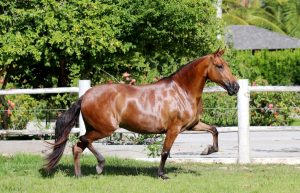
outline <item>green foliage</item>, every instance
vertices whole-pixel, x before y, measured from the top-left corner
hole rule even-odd
[[[37,121],[41,119],[41,118],[45,118],[43,109],[47,108],[46,107],[46,102],[40,101],[38,101],[28,95],[12,95],[5,97],[8,99],[6,99],[10,107],[8,108],[7,112],[8,116],[7,118],[8,128],[11,129],[25,129],[28,122],[33,120]],[[1,116],[1,124],[3,121],[3,114],[5,113],[4,108],[1,108],[1,112],[0,110]]]
[[[298,25],[299,21],[300,13],[300,4],[299,0],[265,0],[261,1],[259,0],[247,1],[243,1],[249,3],[247,5],[243,4],[238,0],[223,0],[224,20],[227,25],[253,25],[268,29],[277,32],[300,38],[300,26]]]
[[[104,0],[100,1],[84,0],[59,1],[51,0],[30,0],[26,1],[0,1],[0,69],[7,74],[6,79],[15,82],[18,87],[41,87],[66,86],[76,83],[72,80],[88,78],[95,82],[106,81],[102,77],[108,75],[103,70],[118,77],[125,71],[129,71],[139,77],[137,81],[144,82],[145,78],[149,81],[160,74],[166,75],[178,68],[177,64],[182,64],[193,58],[209,52],[216,47],[216,36],[220,31],[220,22],[215,17],[215,7],[210,0],[197,1],[191,0],[180,1],[176,0],[167,1],[153,0],[138,1],[132,0]]]
[[[77,134],[71,133],[69,136],[68,141],[70,145],[71,148],[73,148],[73,147],[79,140],[79,134]]]
[[[252,92],[250,98],[250,124],[253,126],[277,126],[284,125],[288,126],[292,124],[293,116],[300,114],[299,110],[300,102],[300,97],[299,93],[293,93],[289,92],[285,93],[256,92]],[[235,126],[238,124],[237,119],[237,110],[236,97],[231,97],[224,93],[210,93],[203,95],[204,112],[201,119],[203,122],[220,127],[221,126]],[[262,80],[257,80],[255,85],[266,85],[268,81]]]
[[[14,105],[13,104],[14,108],[10,110],[9,116],[8,119],[8,125],[9,129],[25,129],[28,122],[33,120],[37,121],[41,119],[41,118],[45,118],[43,110],[44,109],[46,108],[46,102],[44,101],[38,101],[36,100],[32,97],[28,95],[10,95],[6,97],[7,101],[11,101]],[[2,110],[0,114],[4,113]]]
[[[29,95],[9,95],[3,98],[4,101],[1,102],[0,107],[0,121],[1,127],[0,129],[7,129],[5,128],[1,128],[4,127],[4,119],[6,119],[7,123],[7,127],[10,129],[25,129],[28,122],[34,120],[38,122],[42,119],[46,118],[45,117],[44,115],[47,102],[43,100],[39,100],[39,101],[35,99]],[[6,87],[10,89],[14,88],[12,84],[8,83]]]
[[[269,92],[257,93],[253,92],[255,93],[251,93],[250,108],[251,125],[260,126],[260,125],[267,126],[271,125],[274,126],[287,125],[291,125],[292,121],[292,115],[299,114],[300,98],[299,93],[275,93]],[[258,80],[253,84],[263,85],[267,85],[267,81],[263,80]]]
[[[78,95],[62,94],[64,95],[59,94],[47,96],[48,100],[37,99],[29,95],[8,95],[4,97],[4,105],[0,103],[0,123],[2,127],[0,127],[2,130],[4,120],[2,119],[6,118],[8,126],[8,129],[26,129],[26,125],[31,121],[33,121],[37,124],[33,126],[40,128],[46,128],[40,123],[45,122],[49,122],[52,120],[56,119],[58,114],[64,112],[67,107],[75,101],[78,97]],[[7,88],[11,89],[14,88],[12,84],[8,83]],[[4,116],[6,113],[7,117]]]
[[[97,60],[107,53],[113,53],[122,46],[127,46],[126,42],[122,44],[117,38],[120,33],[120,29],[115,27],[120,23],[117,6],[104,3],[81,0],[65,1],[57,1],[53,0],[47,1],[32,0],[28,1],[10,1],[0,4],[1,13],[0,18],[2,26],[0,42],[0,65],[13,71],[7,71],[11,79],[19,78],[21,85],[27,84],[34,87],[41,86],[49,87],[54,85],[53,83],[57,82],[57,86],[67,86],[69,82],[69,69],[74,64],[86,69],[90,68],[94,64],[89,62],[92,60]]]
[[[162,145],[165,139],[165,135],[161,134],[157,135],[147,135],[148,138],[147,139],[148,141],[147,148],[149,152],[148,155],[148,157],[156,157],[161,155],[162,147]]]
[[[203,100],[204,112],[202,115],[201,121],[220,127],[221,126],[236,126],[237,124],[237,98],[233,96],[228,96],[226,92],[222,93],[208,93],[203,94]]]
[[[280,22],[280,27],[290,35],[295,37],[300,38],[300,28],[299,24],[300,10],[300,2],[297,0],[265,0],[264,5],[263,3],[263,8],[276,18],[279,24]]]
[[[239,77],[248,79],[252,82],[259,79],[265,79],[271,85],[300,85],[300,67],[300,49],[296,49],[294,50],[286,50],[270,51],[266,50],[258,51],[254,52],[254,54],[250,51],[238,51],[230,50],[227,54],[225,58],[229,63],[235,74]]]
[[[299,95],[292,94],[288,93],[255,93],[251,95],[251,111],[250,115],[251,119],[251,125],[265,125],[269,126],[270,125],[275,126],[286,125],[290,125],[292,121],[291,113],[294,111],[292,111],[295,107],[295,102],[300,100]],[[299,103],[296,105],[300,105]]]
[[[181,65],[196,57],[203,55],[211,51],[216,45],[216,35],[218,34],[220,25],[215,17],[215,8],[210,1],[197,1],[185,0],[180,2],[175,0],[169,1],[121,1],[122,7],[126,7],[127,12],[125,21],[130,21],[131,28],[126,28],[122,34],[121,39],[132,43],[134,47],[127,55],[114,62],[115,71],[133,71],[138,78],[138,82],[142,81],[152,81],[153,78],[161,75],[166,76],[173,72]]]

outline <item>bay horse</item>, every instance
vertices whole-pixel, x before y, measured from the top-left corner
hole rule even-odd
[[[81,97],[64,113],[57,119],[55,129],[55,140],[52,153],[48,155],[45,167],[48,171],[52,170],[58,163],[63,153],[70,131],[75,124],[81,111],[86,128],[86,132],[73,147],[74,165],[75,175],[81,177],[80,156],[86,147],[94,154],[98,162],[96,170],[99,174],[103,171],[105,160],[101,153],[96,150],[91,142],[109,136],[120,127],[130,131],[145,134],[160,134],[164,133],[166,135],[161,154],[161,159],[158,171],[158,176],[163,179],[167,179],[164,169],[166,161],[172,146],[178,134],[186,130],[199,131],[206,131],[211,133],[213,137],[213,145],[209,145],[202,154],[209,154],[218,151],[218,132],[216,128],[199,121],[200,116],[203,111],[201,98],[205,83],[209,80],[215,82],[221,86],[227,91],[229,95],[233,95],[238,92],[239,86],[236,79],[232,74],[227,62],[221,58],[225,50],[217,50],[216,52],[197,59],[185,65],[173,74],[154,83],[144,85],[136,86],[124,84],[108,84],[98,85],[91,88]]]

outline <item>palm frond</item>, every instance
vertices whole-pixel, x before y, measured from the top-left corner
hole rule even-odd
[[[282,34],[286,34],[280,27],[266,19],[261,17],[255,16],[250,16],[249,20],[247,21],[252,25],[253,25],[268,29],[272,31],[277,32]]]
[[[291,0],[290,3],[284,5],[283,8],[283,20],[286,29],[289,34],[295,37],[299,37],[300,39],[300,2],[297,0]]]
[[[282,24],[282,21],[279,19],[274,15],[267,11],[263,9],[255,9],[251,10],[252,15],[253,15],[264,18],[265,19],[266,19],[271,22],[279,26],[283,25]]]
[[[224,14],[223,17],[224,22],[225,20],[226,25],[249,25],[249,23],[240,17],[237,16],[232,14]]]

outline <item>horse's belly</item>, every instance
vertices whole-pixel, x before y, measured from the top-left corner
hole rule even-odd
[[[128,126],[123,126],[125,127],[120,127],[126,129],[132,132],[143,134],[158,134],[165,133],[165,129],[163,128],[154,128],[156,129],[150,128],[136,128]]]
[[[164,133],[165,131],[165,129],[161,123],[161,121],[156,118],[152,117],[149,115],[135,115],[128,119],[123,119],[120,123],[120,127],[123,128],[127,129],[127,130],[138,133],[154,133],[152,134],[159,133]]]

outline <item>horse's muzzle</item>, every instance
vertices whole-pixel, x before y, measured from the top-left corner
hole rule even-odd
[[[229,82],[226,84],[225,85],[227,91],[230,96],[234,95],[238,93],[240,87],[238,83],[235,81],[233,82]]]

